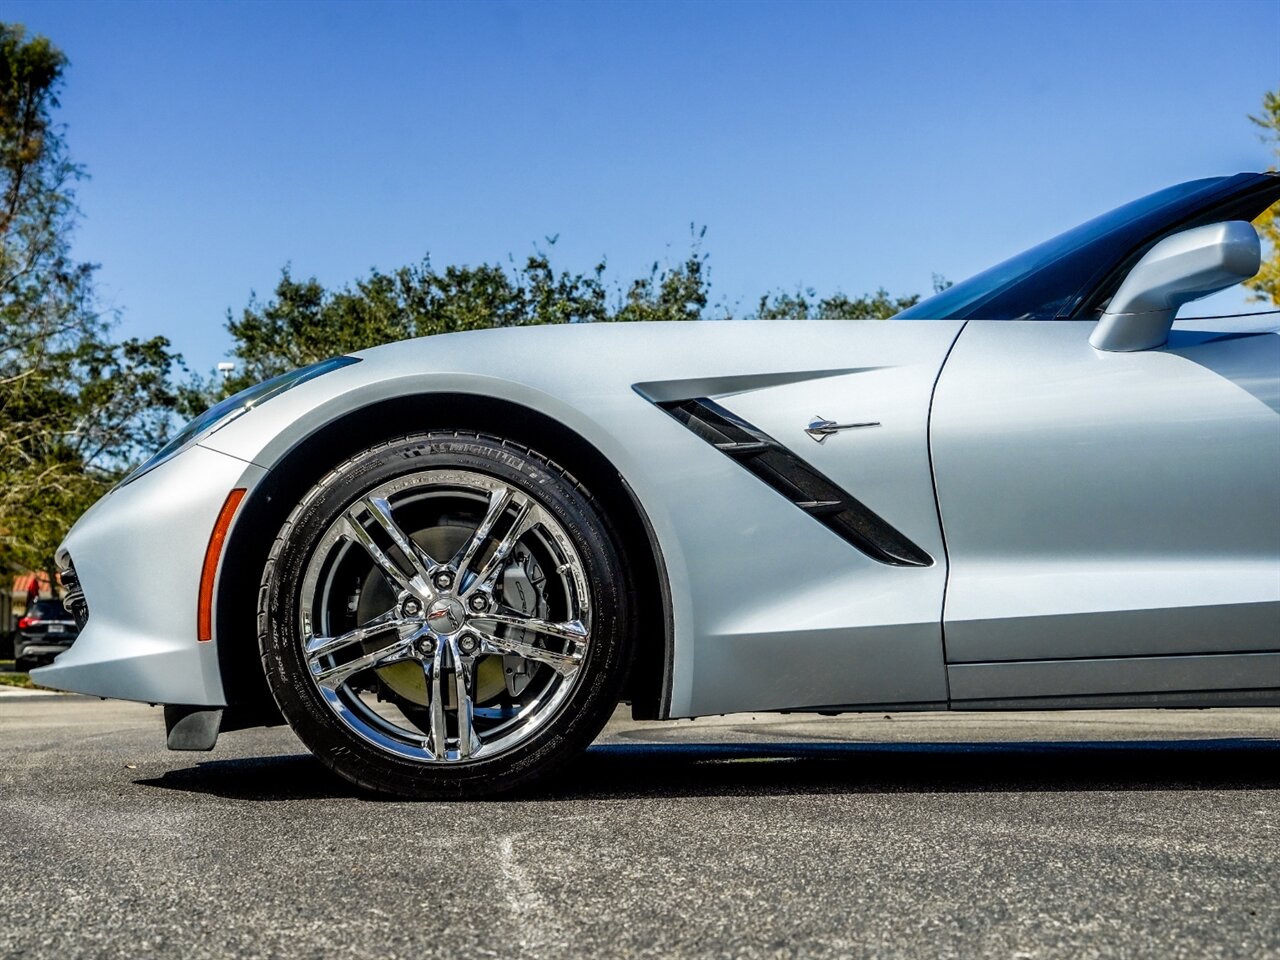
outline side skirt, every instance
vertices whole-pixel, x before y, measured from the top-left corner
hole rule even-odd
[[[1218,706],[1244,697],[1244,702],[1257,704],[1257,697],[1273,697],[1280,688],[1280,653],[1243,653],[1237,654],[1019,661],[954,664],[947,667],[953,709],[1052,709],[1055,705],[1128,706],[1160,706],[1162,702],[1182,706]]]
[[[1205,691],[1155,694],[1030,698],[995,700],[975,700],[952,703],[952,711],[1027,711],[1140,709],[1197,709],[1231,707],[1280,707],[1280,689],[1263,689],[1258,690]]]

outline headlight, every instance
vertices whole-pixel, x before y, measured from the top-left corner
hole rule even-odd
[[[159,451],[131,473],[121,482],[122,486],[140,477],[246,412],[274,397],[306,381],[336,369],[359,362],[359,357],[340,356],[322,361],[279,375],[248,388],[214,405],[188,423]]]

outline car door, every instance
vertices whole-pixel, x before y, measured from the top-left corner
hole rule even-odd
[[[1219,702],[1225,692],[1280,687],[1280,433],[1280,335],[1271,332],[1217,334],[1180,322],[1164,347],[1130,354],[1094,350],[1087,342],[1095,322],[1083,320],[969,321],[958,338],[937,384],[932,414],[931,450],[949,566],[944,612],[944,637],[951,697],[959,706],[1021,698],[1040,703],[1086,696],[1129,700],[1148,693],[1191,702]]]

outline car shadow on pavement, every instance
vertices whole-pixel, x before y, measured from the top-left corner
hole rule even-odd
[[[647,796],[696,797],[832,793],[1116,791],[1175,791],[1280,789],[1280,739],[1236,738],[1182,741],[819,743],[812,742],[617,744],[597,744],[539,787],[502,798],[506,800],[610,799]],[[271,801],[344,797],[379,798],[346,783],[308,754],[208,761],[135,782],[142,786],[201,793],[232,799]]]
[[[133,782],[140,786],[206,794],[228,799],[276,801],[360,796],[363,791],[334,774],[310,754],[301,754],[204,761],[190,767],[171,770],[158,777],[140,778]]]
[[[1184,741],[1100,741],[821,743],[604,745],[593,748],[563,775],[553,791],[558,796],[714,795],[815,793],[988,792],[1280,789],[1280,740],[1251,738]]]

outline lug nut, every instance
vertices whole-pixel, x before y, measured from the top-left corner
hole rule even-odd
[[[411,617],[416,616],[421,612],[421,604],[415,599],[411,598],[405,600],[402,606],[403,615]]]
[[[435,650],[435,643],[434,638],[423,638],[419,643],[419,648],[422,653],[429,656],[434,654]]]
[[[460,650],[464,653],[469,654],[475,652],[479,645],[478,641],[473,637],[469,635],[463,637],[458,641]]]
[[[487,606],[487,599],[482,595],[478,594],[473,596],[472,596],[469,603],[472,610],[477,611],[483,611]]]
[[[452,573],[442,572],[435,576],[435,583],[438,588],[443,589],[447,589],[452,585],[453,581]]]

